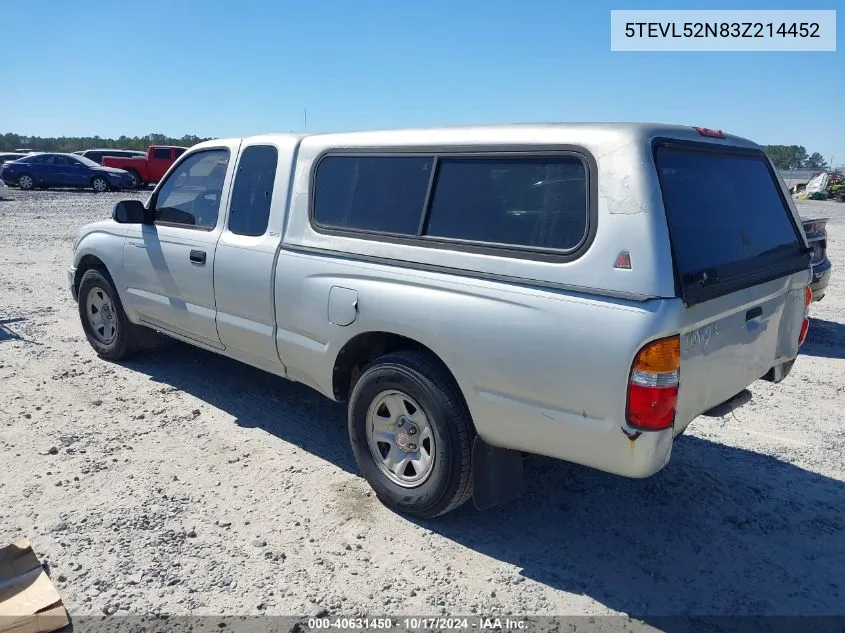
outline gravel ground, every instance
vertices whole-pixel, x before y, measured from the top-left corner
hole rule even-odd
[[[836,270],[827,298],[814,305],[809,339],[789,379],[778,386],[759,381],[750,388],[751,402],[724,417],[700,417],[678,441],[670,464],[653,479],[631,481],[545,458],[528,459],[526,496],[499,511],[478,513],[469,505],[435,522],[413,522],[385,510],[356,473],[345,429],[345,410],[308,389],[175,341],[124,365],[99,361],[85,340],[64,278],[75,230],[83,223],[106,217],[121,194],[13,191],[14,200],[0,203],[0,534],[6,539],[25,535],[44,559],[72,615],[111,613],[230,614],[473,614],[635,614],[639,617],[678,614],[845,614],[845,427],[845,204],[803,203],[801,213],[829,216],[829,252]]]

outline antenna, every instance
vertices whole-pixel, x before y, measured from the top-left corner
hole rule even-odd
[[[307,106],[304,110],[304,130],[307,130]]]

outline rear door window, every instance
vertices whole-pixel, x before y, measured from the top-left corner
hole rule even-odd
[[[153,157],[156,159],[171,159],[171,150],[168,148],[155,148],[153,151]]]
[[[239,161],[232,192],[228,228],[234,234],[249,236],[260,236],[266,232],[268,224],[278,157],[278,152],[274,146],[250,146],[244,150]]]
[[[667,143],[656,148],[655,157],[670,233],[676,269],[684,298],[690,302],[700,301],[799,271],[809,263],[791,213],[772,170],[762,153],[705,149]]]

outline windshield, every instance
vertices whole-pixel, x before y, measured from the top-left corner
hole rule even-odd
[[[100,165],[94,161],[86,157],[79,155],[73,155],[71,157],[89,167],[100,167]]]

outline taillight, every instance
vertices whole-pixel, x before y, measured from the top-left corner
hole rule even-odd
[[[800,331],[798,343],[800,347],[805,341],[808,333],[809,325],[809,318],[808,318],[811,302],[812,304],[812,290],[808,285],[805,289],[805,300],[804,317]]]
[[[726,138],[726,135],[723,131],[700,127],[693,128],[702,136],[716,138]]]
[[[679,381],[680,359],[680,337],[676,335],[649,343],[639,351],[632,366],[629,382],[626,412],[627,423],[633,428],[640,430],[663,430],[672,426],[675,418]]]
[[[801,328],[799,338],[799,346],[805,342],[808,333],[809,325],[809,318],[804,318]]]

